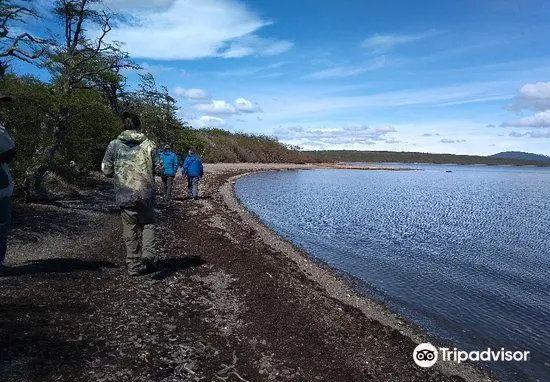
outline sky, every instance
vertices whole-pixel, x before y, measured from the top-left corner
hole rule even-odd
[[[228,130],[273,135],[283,142],[309,149],[383,150],[486,155],[509,150],[525,151],[550,155],[550,51],[547,40],[550,33],[550,2],[546,0],[419,0],[415,1],[311,0],[105,0],[105,6],[129,16],[110,33],[110,40],[125,42],[124,47],[141,66],[156,77],[158,84],[166,86],[178,103],[180,117],[195,127],[220,127]],[[36,0],[44,16],[37,25],[27,26],[38,33],[46,27],[54,30],[59,26],[48,13],[49,0]],[[137,73],[128,73],[130,83],[137,81]],[[32,67],[19,65],[18,70],[37,71]]]

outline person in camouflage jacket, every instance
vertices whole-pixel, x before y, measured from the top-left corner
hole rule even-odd
[[[155,173],[160,175],[163,166],[160,158],[157,153],[155,144],[142,133],[138,131],[140,125],[138,117],[128,117],[124,119],[125,129],[118,138],[110,142],[105,154],[102,164],[102,171],[106,176],[114,178],[116,202],[121,211],[124,241],[126,245],[128,270],[131,275],[139,275],[155,269],[154,199],[156,194]]]

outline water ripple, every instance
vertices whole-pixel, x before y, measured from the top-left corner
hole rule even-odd
[[[237,194],[244,204],[277,232],[316,257],[362,281],[360,289],[367,294],[381,299],[393,308],[445,340],[451,341],[466,350],[483,349],[489,346],[532,351],[533,360],[523,363],[494,363],[487,365],[503,378],[511,381],[528,378],[544,380],[549,375],[550,341],[550,170],[468,166],[453,166],[451,174],[444,171],[449,167],[427,165],[422,172],[397,172],[322,170],[256,174],[238,181],[236,186]]]

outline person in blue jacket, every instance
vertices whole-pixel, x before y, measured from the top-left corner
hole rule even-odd
[[[198,199],[198,187],[200,178],[203,176],[203,166],[199,157],[195,153],[193,149],[190,149],[187,157],[185,158],[182,170],[182,175],[187,176],[188,184],[188,199]]]
[[[171,199],[171,197],[174,179],[178,169],[178,159],[177,155],[170,150],[170,145],[165,145],[163,153],[161,155],[163,162],[163,172],[162,176],[164,197],[167,201]]]

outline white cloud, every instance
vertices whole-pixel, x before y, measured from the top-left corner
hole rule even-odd
[[[208,95],[203,89],[191,89],[187,90],[182,88],[176,88],[174,91],[176,95],[180,95],[185,97],[189,100],[196,103],[193,107],[197,112],[215,116],[228,116],[242,114],[248,114],[262,112],[261,106],[257,103],[241,97],[236,100],[234,104],[228,102],[224,100],[212,100],[209,102],[203,102],[208,99]]]
[[[200,101],[207,100],[209,97],[208,93],[204,90],[196,88],[186,89],[183,88],[178,86],[178,87],[174,88],[174,94],[178,97],[182,97],[188,100],[193,101]]]
[[[521,87],[518,92],[517,101],[520,107],[527,108],[533,108],[537,110],[550,110],[550,82],[537,82],[539,83],[527,84]]]
[[[260,112],[262,111],[259,105],[260,104],[254,103],[244,98],[238,98],[235,102],[236,109],[241,112],[244,113],[251,113]]]
[[[325,69],[317,71],[305,77],[307,78],[312,79],[342,78],[349,77],[361,74],[365,72],[374,70],[382,68],[388,65],[387,59],[383,56],[377,58],[371,63],[366,65],[360,66],[352,66],[336,67]]]
[[[441,144],[442,143],[450,144],[463,143],[467,142],[467,140],[461,139],[449,139],[445,138],[440,140]]]
[[[225,127],[228,123],[223,119],[219,117],[206,115],[191,121],[191,125],[194,127],[203,128],[213,127],[218,128]]]
[[[533,131],[525,133],[532,138],[550,138],[550,132],[538,131]]]
[[[392,127],[388,126],[388,127],[377,128],[374,130],[377,135],[384,135],[388,133],[395,132],[396,132],[396,129]],[[360,131],[364,131],[366,127],[367,126],[361,125],[359,125],[359,130],[357,127],[350,131],[358,130]]]
[[[261,50],[260,51],[261,55],[271,56],[280,54],[285,52],[291,49],[294,45],[294,43],[287,41],[282,41],[266,40],[266,42],[271,41],[269,44],[265,45],[263,49]]]
[[[550,110],[550,82],[540,82],[536,83],[528,84],[522,86],[518,91],[518,93],[512,103],[508,104],[505,108],[510,111],[517,112],[524,109],[543,111]]]
[[[509,136],[515,138],[521,137],[540,138],[550,138],[550,132],[546,131],[533,131],[524,133],[520,133],[515,131],[511,131],[513,132],[510,132]]]
[[[222,100],[213,100],[209,103],[205,103],[194,105],[195,109],[203,113],[213,115],[231,115],[238,114],[238,110],[231,104],[226,101]]]
[[[502,127],[538,127],[545,128],[550,127],[550,82],[536,82],[538,83],[524,84],[518,91],[518,93],[514,101],[506,107],[511,111],[518,111],[526,109],[537,111],[533,115],[506,122],[501,124]]]
[[[524,133],[520,133],[515,131],[511,131],[513,132],[510,132],[509,136],[512,137],[522,137],[526,134]]]
[[[547,111],[539,112],[531,116],[522,118],[504,123],[500,126],[505,127],[550,127],[550,110]]]
[[[292,48],[293,43],[286,41],[279,41],[271,39],[265,39],[255,35],[249,35],[236,40],[228,44],[228,45],[219,55],[224,58],[239,58],[256,54],[263,56],[269,56],[281,54]]]
[[[292,46],[291,42],[259,37],[255,33],[272,22],[263,19],[249,10],[242,2],[235,0],[183,0],[159,1],[160,8],[148,10],[128,8],[134,18],[132,24],[122,24],[108,35],[110,39],[125,42],[125,48],[133,57],[145,57],[163,60],[178,59],[187,60],[211,57],[242,57],[250,55],[275,55],[287,50]],[[111,3],[119,3],[119,7],[124,2],[111,0]]]
[[[283,142],[298,145],[307,148],[327,148],[373,145],[377,142],[396,143],[395,139],[386,135],[397,131],[392,127],[372,128],[366,125],[358,124],[353,124],[340,127],[306,127],[298,125],[283,127],[274,130],[274,135]]]
[[[173,92],[176,97],[185,97],[187,92],[184,88],[177,86],[178,87],[174,88]]]
[[[163,72],[171,71],[175,69],[174,67],[170,66],[154,64],[150,64],[146,62],[142,62],[144,63],[139,64],[142,70],[150,73],[155,74]]]
[[[376,34],[372,36],[367,38],[362,42],[361,47],[380,53],[381,52],[385,52],[390,50],[396,46],[415,42],[421,40],[430,36],[436,33],[432,30],[424,32],[415,34],[402,35],[396,34]]]

